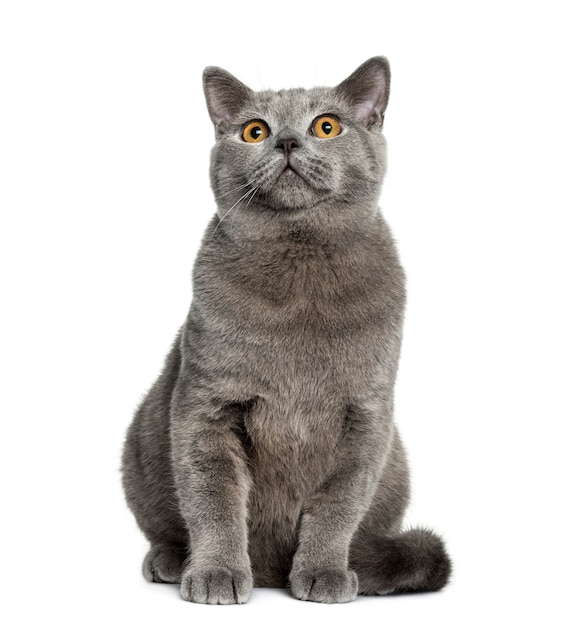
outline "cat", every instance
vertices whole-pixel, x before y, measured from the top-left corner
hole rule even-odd
[[[142,570],[148,581],[179,583],[183,600],[218,605],[247,602],[253,587],[288,587],[296,599],[328,603],[351,602],[357,595],[440,590],[450,578],[451,563],[441,538],[427,529],[400,530],[409,495],[409,477],[404,451],[393,418],[393,391],[399,359],[405,298],[405,280],[392,237],[377,205],[386,165],[382,126],[390,88],[390,67],[385,57],[373,57],[336,87],[255,92],[222,68],[208,67],[203,73],[204,94],[217,139],[211,155],[210,177],[217,204],[193,268],[193,302],[158,378],[139,407],[128,430],[123,455],[123,481],[127,502],[150,545]]]

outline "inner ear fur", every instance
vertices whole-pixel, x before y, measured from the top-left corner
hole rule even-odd
[[[234,117],[252,96],[252,90],[227,71],[218,67],[210,66],[203,71],[203,84],[207,107],[211,120],[220,132],[224,131],[229,125]]]
[[[382,126],[384,115],[389,100],[391,74],[388,60],[383,56],[378,56],[370,59],[361,65],[346,79],[334,89],[337,94],[349,103],[358,119],[368,128],[375,126]]]

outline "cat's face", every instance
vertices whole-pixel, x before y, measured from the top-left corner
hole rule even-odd
[[[386,60],[378,57],[368,61],[338,87],[254,92],[220,68],[208,68],[204,74],[204,86],[210,115],[215,124],[217,142],[212,153],[211,178],[221,217],[229,211],[265,211],[287,215],[318,210],[342,213],[349,206],[375,206],[385,168],[385,150],[381,132],[383,116],[388,97],[390,74]]]

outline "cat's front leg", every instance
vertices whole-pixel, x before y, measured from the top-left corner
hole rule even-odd
[[[190,545],[190,556],[181,578],[181,595],[184,600],[209,604],[230,604],[243,603],[248,600],[253,584],[248,548],[246,515],[247,499],[250,486],[250,477],[246,462],[246,455],[238,432],[238,405],[224,403],[206,393],[193,391],[180,383],[173,398],[171,421],[171,434],[174,475],[180,509],[189,531]]]
[[[353,405],[348,410],[344,433],[337,447],[334,465],[321,485],[304,503],[299,529],[298,546],[293,562],[290,579],[292,593],[297,599],[328,603],[348,602],[355,599],[358,589],[357,575],[348,567],[349,550],[352,539],[372,500],[389,447],[391,428],[389,411],[368,409]]]

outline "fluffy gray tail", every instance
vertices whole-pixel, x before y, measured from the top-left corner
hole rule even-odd
[[[437,591],[446,585],[449,580],[452,568],[450,559],[447,553],[442,539],[427,529],[416,528],[401,533],[393,537],[372,537],[358,541],[352,547],[350,558],[350,567],[356,571],[359,583],[359,594],[385,594],[407,592]]]

